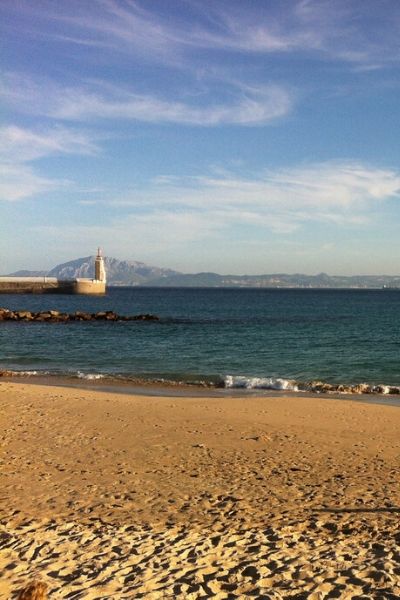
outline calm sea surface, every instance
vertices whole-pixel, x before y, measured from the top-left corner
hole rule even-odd
[[[331,383],[355,384],[360,382],[400,386],[400,290],[315,290],[114,288],[104,297],[49,295],[0,295],[0,306],[17,310],[38,310],[53,309],[69,312],[113,310],[122,315],[152,313],[161,317],[161,322],[76,322],[60,324],[0,322],[0,369],[35,372],[42,374],[69,375],[89,379],[106,375],[119,378],[215,383],[229,387],[290,388],[294,381],[320,380]]]

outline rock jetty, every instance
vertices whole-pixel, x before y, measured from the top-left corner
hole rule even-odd
[[[83,321],[159,321],[159,317],[151,314],[142,314],[131,316],[127,316],[119,315],[112,311],[103,311],[95,313],[89,313],[81,311],[77,311],[74,313],[64,313],[56,310],[52,310],[37,312],[33,312],[24,310],[20,311],[14,311],[4,308],[0,308],[0,321],[35,322],[42,322],[57,323]]]

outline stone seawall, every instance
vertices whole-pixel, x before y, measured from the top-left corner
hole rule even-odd
[[[54,293],[62,293],[71,294],[75,293],[73,287],[73,282],[56,282],[58,283],[50,282],[25,282],[21,281],[11,282],[0,282],[0,293],[7,294],[31,294]]]
[[[92,294],[103,295],[106,291],[106,286],[105,282],[87,279],[67,280],[63,281],[52,278],[20,278],[0,278],[0,294],[47,294],[51,293],[58,294]]]

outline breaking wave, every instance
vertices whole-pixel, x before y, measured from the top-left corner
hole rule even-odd
[[[78,371],[75,376],[80,379],[89,380],[97,380],[104,379],[106,376],[104,374],[96,373],[86,373]]]
[[[400,386],[394,386],[382,384],[375,385],[366,383],[350,384],[335,384],[319,381],[304,382],[288,379],[269,377],[264,378],[228,375],[224,379],[224,386],[231,389],[264,390],[270,390],[300,392],[350,394],[390,394],[396,395],[400,394]]]
[[[224,380],[224,387],[229,388],[255,389],[278,390],[295,391],[293,392],[299,391],[297,382],[296,381],[279,378],[267,377],[267,378],[239,376],[227,375]]]

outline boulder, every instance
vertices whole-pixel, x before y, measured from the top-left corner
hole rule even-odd
[[[350,394],[352,393],[352,386],[348,385],[340,384],[336,386],[336,390],[341,393],[345,393]]]
[[[47,312],[40,312],[36,318],[40,318],[40,320],[50,320],[52,316],[50,313],[51,312],[45,311]]]
[[[396,395],[400,394],[400,388],[396,386],[390,386],[389,388],[389,392],[387,393]]]
[[[86,313],[81,311],[77,311],[73,314],[75,315],[70,315],[71,320],[74,316],[75,318],[75,320],[83,320],[88,321],[86,320],[91,320],[92,317],[90,313]]]
[[[101,312],[94,313],[92,314],[92,318],[98,320],[105,320],[107,315],[107,313],[103,311],[99,311]]]
[[[106,311],[106,320],[118,320],[119,316],[113,311]]]
[[[17,311],[15,314],[19,320],[32,320],[34,317],[30,311]]]
[[[69,320],[70,316],[68,314],[64,313],[60,313],[57,317],[53,318],[58,322],[65,322]]]
[[[317,381],[312,381],[309,385],[309,387],[312,391],[321,393],[325,393],[329,392],[334,391],[335,387],[332,385],[325,382]]]
[[[156,316],[151,314],[141,314],[135,316],[129,317],[129,320],[133,320],[138,321],[136,320],[147,321],[159,321],[159,317]]]
[[[362,383],[363,384],[359,384],[352,386],[352,393],[359,394],[368,394],[373,392],[373,388],[370,385]]]

